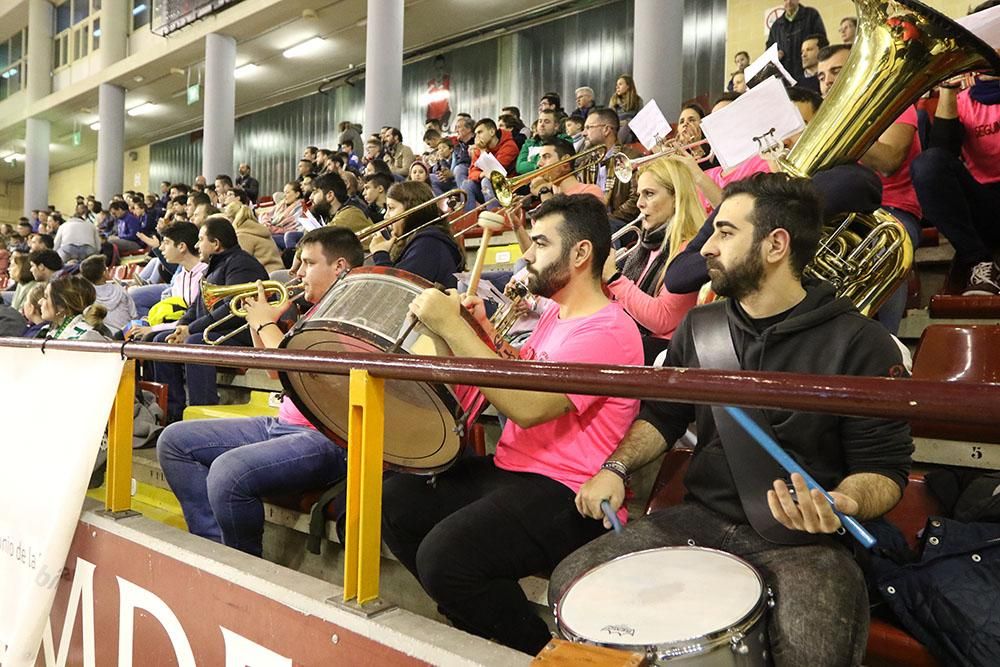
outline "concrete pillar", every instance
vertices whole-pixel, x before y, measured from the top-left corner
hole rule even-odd
[[[219,174],[233,175],[233,154],[235,115],[235,70],[236,40],[228,36],[213,33],[206,36],[205,48],[206,52],[203,129],[204,128],[202,172],[210,182]]]
[[[102,0],[102,8],[100,12],[101,25],[100,46],[97,53],[101,69],[105,69],[125,58],[128,54],[128,23],[131,16],[131,4],[126,0]]]
[[[366,34],[365,87],[365,110],[364,125],[367,134],[377,133],[382,126],[400,127],[401,117],[401,102],[403,51],[404,0],[368,0],[368,8]]]
[[[28,65],[25,86],[29,107],[51,93],[52,45],[52,33],[54,17],[54,7],[45,0],[29,0],[28,39],[26,51]],[[46,207],[48,203],[49,149],[51,129],[49,121],[41,118],[27,118],[25,136],[24,189],[23,211],[26,216],[32,211]]]
[[[98,112],[100,125],[98,136],[96,186],[98,200],[106,207],[112,195],[122,192],[124,168],[124,157],[125,90],[119,86],[104,83],[99,86]]]
[[[675,121],[682,101],[684,0],[635,0],[634,11],[633,75],[639,93],[646,102],[654,98],[668,121]]]

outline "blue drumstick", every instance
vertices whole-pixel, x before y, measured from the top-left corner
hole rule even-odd
[[[622,533],[622,525],[616,513],[611,508],[609,501],[606,499],[601,501],[601,509],[616,533]]]
[[[857,520],[837,510],[833,499],[814,479],[765,432],[740,408],[724,406],[724,408],[764,449],[770,455],[790,474],[797,473],[801,475],[809,488],[819,490],[830,503],[843,526],[865,547],[869,549],[875,546],[876,540]]]

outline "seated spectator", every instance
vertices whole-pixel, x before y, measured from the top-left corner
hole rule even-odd
[[[142,228],[142,222],[130,212],[127,204],[123,201],[114,201],[108,206],[114,225],[114,232],[108,236],[108,241],[115,246],[120,254],[130,253],[143,248],[137,234]]]
[[[165,476],[181,505],[189,530],[193,533],[257,556],[261,556],[264,525],[262,497],[310,490],[330,485],[347,472],[345,451],[314,428],[287,396],[282,399],[278,417],[199,420],[170,424],[159,437],[157,451]],[[344,228],[326,227],[310,231],[300,241],[302,260],[297,276],[302,280],[306,301],[316,304],[344,271],[363,264],[363,249],[356,236]],[[284,335],[277,323],[289,306],[273,307],[263,296],[247,302],[247,319],[255,347],[276,348]]]
[[[289,232],[302,232],[302,226],[299,219],[303,214],[303,201],[301,185],[296,181],[290,181],[284,186],[281,198],[275,197],[276,205],[272,210],[262,215],[260,221],[265,224],[278,246],[283,249],[289,246],[286,236]]]
[[[569,139],[567,135],[559,134],[559,123],[554,111],[548,110],[539,113],[535,128],[535,132],[529,139],[525,140],[516,162],[516,173],[525,174],[538,168],[538,148],[547,140],[554,137]]]
[[[348,139],[340,144],[340,150],[346,157],[346,168],[356,171],[361,170],[361,162],[359,157],[355,152],[355,145],[354,140]]]
[[[677,123],[677,140],[684,146],[706,139],[700,125],[706,114],[702,107],[695,103],[688,103],[682,107]],[[688,152],[697,160],[706,156],[712,151],[708,144],[692,147]],[[714,157],[699,163],[703,171],[718,166],[718,160]]]
[[[748,52],[744,51],[740,51],[735,54],[734,59],[736,67],[736,71],[731,76],[731,78],[726,87],[727,92],[742,92],[735,89],[736,83],[735,75],[738,73],[742,74],[751,61]],[[744,78],[744,91],[745,93],[745,75]]]
[[[11,261],[10,276],[15,284],[12,294],[4,291],[4,301],[19,311],[31,289],[37,282],[34,278],[30,263],[28,254],[15,251]]]
[[[432,186],[439,192],[443,192],[457,188],[452,163],[452,159],[455,152],[454,146],[449,138],[441,138],[438,143],[436,150],[429,163]]]
[[[398,219],[392,226],[392,238],[386,239],[380,234],[373,234],[369,247],[374,265],[390,266],[416,274],[433,283],[439,283],[451,289],[457,285],[454,273],[461,270],[464,263],[464,255],[452,236],[447,219],[432,205]],[[392,185],[387,193],[387,215],[391,217],[399,216],[406,211],[431,200],[434,195],[427,183],[405,182]]]
[[[609,100],[608,107],[617,113],[620,121],[632,118],[643,106],[643,101],[637,92],[634,80],[630,75],[623,74],[618,77],[615,86],[615,91]]]
[[[378,160],[383,161],[383,149],[381,140],[376,137],[369,137],[364,144],[364,152],[362,160],[363,164],[367,166],[369,164],[373,161]]]
[[[28,241],[32,233],[32,224],[25,218],[20,219],[15,228],[16,238],[12,249],[21,252],[29,252],[28,245]]]
[[[498,129],[509,132],[520,150],[526,141],[529,134],[524,132],[525,126],[521,120],[509,114],[503,114],[498,117],[497,123]]]
[[[737,71],[732,74],[730,81],[730,92],[740,95],[746,92],[747,90],[745,75],[743,71]]]
[[[438,143],[442,140],[442,133],[435,129],[427,129],[423,136],[423,141],[425,146],[425,150],[421,156],[423,160],[428,162],[435,158]]]
[[[374,224],[380,222],[384,219],[386,210],[386,195],[390,187],[393,183],[393,179],[389,175],[377,173],[365,176],[362,191],[363,197],[368,206],[367,215]]]
[[[306,177],[315,177],[316,173],[315,172],[314,166],[312,161],[308,159],[301,159],[298,163],[298,174],[297,179],[301,184]]]
[[[91,283],[95,287],[96,302],[105,308],[104,324],[113,333],[123,331],[130,321],[137,319],[138,315],[135,304],[124,288],[118,283],[108,281],[106,273],[107,269],[106,260],[103,255],[95,254],[83,260],[80,264],[80,275]]]
[[[48,282],[54,278],[63,268],[63,263],[58,254],[54,250],[46,249],[31,252],[28,256],[31,272],[35,280],[39,282]]]
[[[100,342],[107,341],[110,337],[103,323],[106,311],[102,305],[96,303],[96,293],[93,285],[81,276],[63,276],[53,280],[46,285],[44,295],[39,303],[41,316],[48,325],[40,332],[40,337],[61,340],[87,340]]]
[[[575,91],[576,107],[571,115],[579,116],[581,119],[585,119],[589,112],[596,107],[594,90],[588,86],[580,86]]]
[[[586,138],[583,132],[585,121],[583,117],[573,114],[568,117],[564,123],[565,129],[565,133],[573,143],[575,151],[579,152],[585,143]]]
[[[212,216],[207,219],[200,229],[197,246],[201,260],[207,264],[205,282],[216,285],[234,285],[269,279],[267,271],[254,257],[239,247],[236,231],[230,221],[220,216]],[[154,379],[168,384],[168,422],[181,419],[185,405],[205,405],[218,403],[215,367],[190,363],[186,364],[161,362],[154,362]],[[204,344],[204,329],[229,314],[229,299],[222,299],[210,309],[206,308],[204,300],[199,298],[190,305],[173,330],[156,333],[153,342]],[[212,331],[216,339],[236,329],[243,323],[230,320]],[[233,346],[247,346],[251,344],[250,334],[245,331],[230,338],[225,344]]]
[[[223,213],[232,223],[237,235],[239,245],[258,260],[268,272],[280,270],[284,268],[278,248],[267,227],[257,221],[250,206],[249,198],[245,192],[239,189],[232,189],[226,194],[227,202]]]
[[[468,175],[471,164],[470,160],[471,152],[475,142],[474,123],[470,117],[458,116],[455,123],[456,140],[451,158],[451,170],[454,176],[457,187],[461,188]]]
[[[603,277],[611,294],[637,323],[642,334],[645,364],[651,365],[659,354],[666,349],[674,332],[689,310],[696,305],[697,293],[673,294],[663,285],[664,275],[670,264],[698,232],[706,217],[699,200],[691,174],[682,160],[674,158],[661,158],[648,164],[638,176],[638,207],[643,216],[638,241],[620,265],[612,252],[604,266]]]
[[[499,129],[492,119],[485,118],[478,121],[475,126],[475,145],[470,152],[470,166],[467,179],[461,186],[468,196],[466,210],[472,210],[478,204],[494,198],[493,188],[488,177],[476,163],[483,151],[492,153],[509,175],[514,172],[519,149],[510,132]]]
[[[531,180],[530,189],[532,194],[539,197],[542,202],[547,201],[550,197],[560,194],[570,195],[581,194],[589,194],[604,203],[604,193],[597,185],[580,182],[573,173],[573,162],[569,162]],[[549,167],[568,157],[577,154],[571,143],[566,139],[554,136],[544,139],[537,147],[538,169]]]
[[[191,222],[178,222],[164,228],[160,251],[167,262],[177,267],[165,289],[162,285],[146,285],[130,288],[129,292],[136,304],[139,316],[146,318],[152,308],[157,304],[172,299],[185,309],[197,301],[200,295],[200,285],[208,266],[201,260],[197,252],[198,228]],[[174,328],[176,320],[162,322],[152,322],[150,317],[149,327],[141,326],[131,328],[128,333],[129,338],[145,336],[150,333]]]
[[[441,192],[434,182],[431,181],[429,170],[426,164],[421,160],[414,160],[410,167],[409,174],[407,180],[410,181],[425,183],[430,186],[436,195],[441,194]]]
[[[411,164],[415,158],[412,149],[403,143],[402,133],[396,128],[388,128],[382,137],[384,149],[384,158],[394,176],[398,179],[406,178]]]
[[[613,231],[632,220],[638,215],[637,200],[636,179],[626,182],[618,180],[603,161],[600,163],[594,162],[580,172],[579,180],[586,183],[595,184],[605,192],[605,201],[608,207]],[[600,108],[589,113],[584,130],[590,146],[602,145],[606,147],[605,158],[616,152],[627,152],[618,142],[620,126],[618,116],[614,109]]]
[[[362,148],[362,137],[360,133],[360,125],[356,126],[349,121],[342,121],[338,126],[339,133],[337,141],[342,150],[345,144],[350,143],[353,150]]]
[[[979,74],[970,88],[960,91],[958,82],[949,81],[939,86],[940,94],[927,146],[911,165],[912,182],[925,218],[948,238],[955,250],[954,262],[967,276],[964,295],[1000,296],[1000,267],[994,260],[994,252],[1000,244],[1000,228],[995,221],[1000,206],[1000,134],[992,130],[1000,124],[1000,79],[991,75]]]
[[[384,174],[395,180],[395,179],[387,163],[380,159],[375,159],[368,162],[365,167],[364,175],[379,173]]]
[[[27,321],[23,314],[12,308],[4,304],[0,304],[0,336],[7,337],[22,337],[25,332],[28,325]]]
[[[48,326],[48,322],[42,318],[40,301],[44,298],[47,283],[40,283],[34,282],[28,291],[22,305],[19,310],[26,321],[26,328],[18,335],[25,338],[36,338],[40,337],[42,331]]]
[[[31,235],[28,240],[28,251],[33,252],[41,250],[50,250],[54,249],[54,240],[53,236],[47,233],[37,232]]]
[[[53,247],[65,263],[71,260],[79,261],[100,251],[101,243],[100,235],[95,225],[78,217],[73,217],[61,226],[55,237]]]
[[[821,86],[817,74],[820,51],[830,45],[825,34],[813,34],[807,36],[803,41],[801,47],[802,77],[798,79],[796,85],[820,93]]]
[[[842,43],[847,44],[853,44],[856,36],[858,20],[856,16],[850,16],[842,19],[839,25],[838,31],[841,38]]]
[[[317,178],[314,183],[314,191],[312,195],[312,206],[309,212],[319,223],[345,227],[356,233],[368,226],[370,222],[365,212],[357,202],[349,198],[346,186],[343,180],[338,174],[330,173]]]

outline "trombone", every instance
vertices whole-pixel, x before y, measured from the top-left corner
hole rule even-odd
[[[614,233],[611,237],[612,244],[628,234],[635,233],[637,238],[635,243],[631,246],[627,247],[623,247],[615,250],[615,260],[617,264],[624,259],[638,246],[642,236],[642,223],[645,218],[645,213],[640,213],[637,217]]]
[[[438,216],[406,234],[411,234],[423,228],[446,218],[461,206],[465,205],[467,198],[465,191],[456,188],[435,197],[427,201],[410,208],[397,215],[386,219],[378,223],[369,226],[357,233],[358,240],[363,240],[390,227],[395,223],[405,218],[415,212],[433,206],[437,206],[439,201],[449,201],[449,211]]]
[[[205,306],[209,311],[223,299],[229,298],[229,314],[206,327],[203,332],[203,340],[207,345],[219,345],[250,327],[245,323],[233,331],[214,339],[209,339],[209,333],[231,319],[236,318],[246,319],[247,313],[244,302],[247,298],[256,298],[258,291],[257,281],[233,285],[215,285],[202,281],[201,286],[201,295]],[[264,289],[265,297],[271,305],[276,306],[297,301],[305,295],[300,281],[287,284],[272,280],[260,281]]]
[[[612,162],[614,175],[619,181],[626,182],[630,181],[639,167],[660,158],[674,156],[700,146],[709,144],[707,138],[681,146],[673,145],[666,147],[663,151],[639,158],[630,158],[621,151],[617,151],[608,158]],[[714,158],[714,152],[709,146],[709,151],[704,157],[694,159],[699,164],[710,161]]]

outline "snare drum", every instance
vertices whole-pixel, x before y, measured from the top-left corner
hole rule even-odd
[[[570,584],[554,607],[558,628],[565,638],[573,641],[645,653],[653,664],[665,664],[680,660],[685,665],[729,667],[735,665],[755,666],[767,664],[766,612],[768,603],[763,580],[753,567],[733,555],[716,550],[696,547],[669,547],[642,551],[622,556],[592,569]]]
[[[334,285],[314,307],[287,333],[281,347],[327,354],[387,352],[408,326],[408,306],[418,294],[433,285],[418,276],[394,268],[368,267],[353,270]],[[457,423],[462,411],[454,394],[448,386],[397,380],[385,380],[385,402],[384,461],[390,467],[408,472],[433,473],[449,467],[459,455],[461,446]],[[283,371],[280,376],[283,387],[309,421],[336,442],[345,443],[348,435],[349,413],[349,376]],[[433,336],[412,331],[402,343],[400,353],[434,355],[435,347]]]

